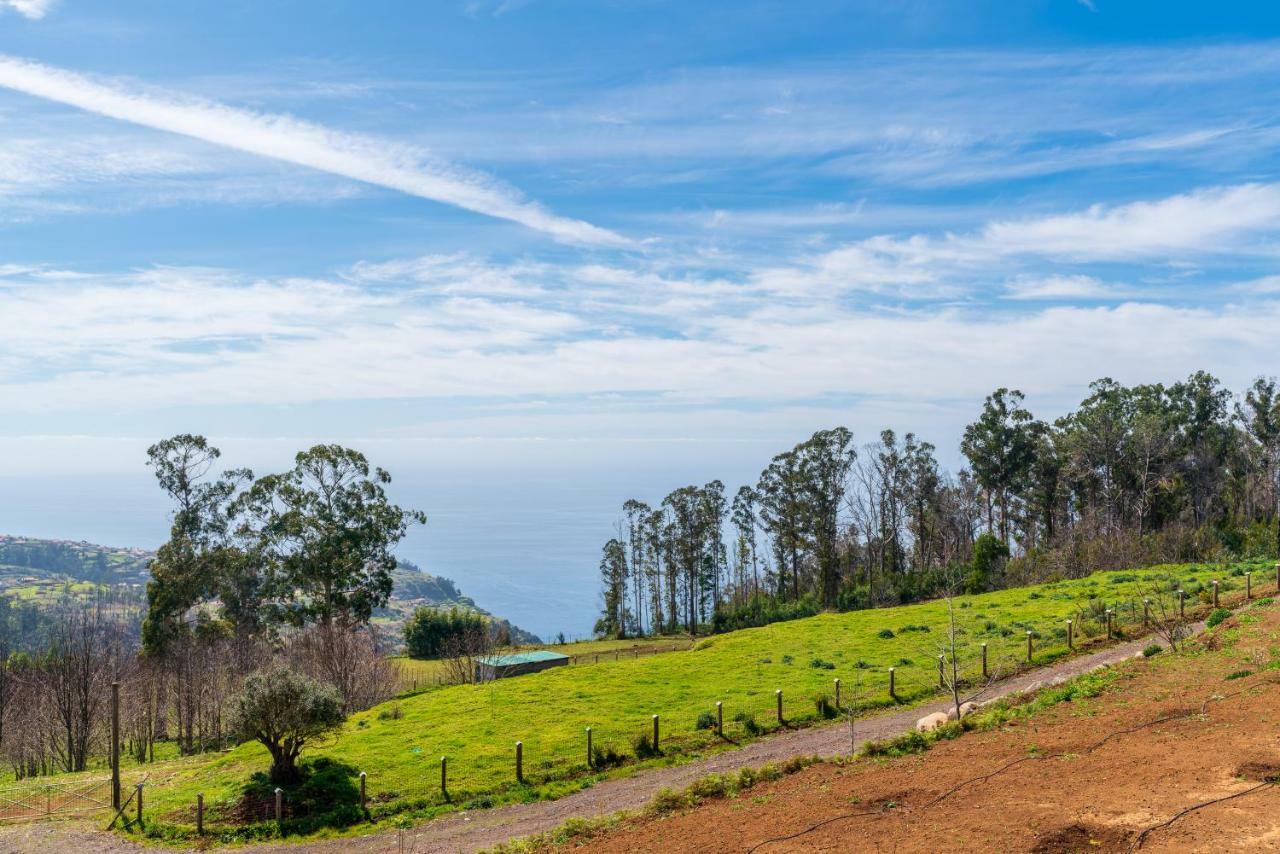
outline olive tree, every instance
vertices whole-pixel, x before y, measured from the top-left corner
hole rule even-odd
[[[279,785],[297,783],[301,779],[297,759],[304,747],[336,729],[345,721],[342,698],[336,690],[285,667],[279,667],[257,673],[247,679],[241,692],[232,701],[231,728],[244,740],[256,740],[267,748],[273,759],[270,780]]]

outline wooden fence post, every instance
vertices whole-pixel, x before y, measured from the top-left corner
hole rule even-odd
[[[1144,599],[1143,602],[1144,607],[1143,626],[1145,627],[1149,625],[1150,621],[1149,613],[1150,605],[1150,599]]]
[[[984,641],[981,645],[982,670],[983,678],[986,679],[989,677],[988,666],[988,644]]]
[[[275,798],[274,802],[275,812],[275,819],[278,823],[282,821],[282,800],[283,790],[278,787],[274,791]]]
[[[523,761],[523,746],[521,741],[515,742],[515,762],[516,778],[518,783],[523,783],[523,771],[522,767]]]
[[[197,829],[197,834],[202,836],[204,832],[203,820],[204,816],[204,798],[203,793],[197,793],[197,811],[196,815]]]
[[[1069,619],[1066,621],[1067,625],[1067,641],[1069,650],[1074,650],[1073,637],[1073,620]]]
[[[717,701],[716,705],[717,723],[717,734],[719,737],[723,737],[723,705],[722,701]]]
[[[1215,609],[1219,607],[1219,583],[1216,579],[1211,582],[1212,586],[1212,598],[1213,606]]]
[[[780,724],[783,722],[783,695],[781,689],[777,689],[775,693],[776,697],[776,709],[777,719]]]
[[[1180,620],[1185,620],[1185,603],[1186,595],[1185,590],[1179,588],[1178,592],[1180,612]]]
[[[137,822],[140,828],[143,820],[143,792],[144,784],[140,781],[136,786],[136,811]]]
[[[1026,630],[1027,644],[1027,660],[1029,663],[1033,661],[1033,630]]]
[[[835,705],[838,711],[841,704],[841,682],[840,678],[834,678],[835,698]]]
[[[895,667],[891,667],[888,669],[889,681],[889,695],[892,699],[896,699],[895,682]]]
[[[593,767],[593,746],[592,742],[593,736],[592,727],[588,726],[585,731],[586,735],[587,764],[589,768]]]
[[[359,794],[360,798],[360,806],[362,811],[366,811],[367,807],[366,784],[366,772],[361,771],[359,775],[359,786],[360,790]]]
[[[659,753],[660,731],[659,715],[655,714],[652,716],[653,738],[652,744],[655,753]]]
[[[938,657],[938,688],[945,688],[945,654],[940,654]]]
[[[112,808],[119,812],[121,805],[120,754],[120,723],[119,692],[120,686],[118,681],[112,681],[111,745]]]
[[[1107,609],[1105,613],[1106,619],[1106,633],[1107,639],[1111,639],[1113,635],[1113,612],[1111,609]]]
[[[1246,584],[1246,601],[1251,600],[1251,572],[1245,572]]]
[[[440,785],[442,796],[448,799],[447,780],[447,757],[442,755],[440,762]]]

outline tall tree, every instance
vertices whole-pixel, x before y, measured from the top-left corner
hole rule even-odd
[[[1020,391],[1000,388],[987,397],[978,420],[966,427],[961,444],[961,450],[969,461],[976,480],[982,486],[987,498],[988,531],[995,530],[992,518],[992,503],[1000,510],[999,536],[1007,542],[1009,535],[1009,503],[1018,487],[1024,482],[1034,459],[1035,440],[1031,427],[1034,418],[1022,405],[1025,398]]]
[[[1270,493],[1270,512],[1276,524],[1276,553],[1280,557],[1280,395],[1277,391],[1277,381],[1273,378],[1258,377],[1245,393],[1243,406],[1237,406],[1237,416],[1244,426],[1249,437],[1255,444],[1262,462],[1263,478]]]
[[[148,613],[143,625],[143,647],[153,653],[163,652],[173,640],[185,637],[188,625],[183,621],[188,611],[200,602],[216,598],[231,606],[231,619],[246,627],[255,623],[257,616],[256,592],[259,580],[258,566],[230,541],[230,509],[237,492],[253,478],[248,469],[230,470],[218,477],[211,476],[221,452],[200,435],[181,434],[152,445],[147,451],[148,461],[161,487],[175,504],[169,538],[158,550],[151,566],[152,577],[147,587]]]
[[[243,534],[254,542],[268,564],[268,586],[277,618],[300,625],[314,619],[326,626],[367,623],[375,609],[385,605],[391,594],[396,561],[392,551],[413,523],[426,523],[425,514],[396,505],[386,498],[385,487],[392,479],[384,469],[371,467],[362,453],[336,445],[318,445],[296,456],[293,470],[260,478],[236,503]]]
[[[817,432],[797,449],[805,508],[803,514],[810,528],[809,541],[813,544],[814,556],[817,567],[821,600],[825,607],[834,607],[838,596],[841,571],[840,558],[841,510],[847,490],[849,473],[856,459],[852,433],[846,428],[838,427]]]

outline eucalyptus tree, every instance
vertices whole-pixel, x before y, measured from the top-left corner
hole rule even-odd
[[[1237,417],[1257,452],[1260,462],[1261,478],[1270,497],[1268,512],[1274,520],[1276,528],[1276,551],[1280,556],[1280,394],[1277,390],[1277,381],[1273,378],[1258,377],[1244,395],[1243,404],[1237,404]]]
[[[1025,399],[1021,391],[999,388],[985,399],[982,411],[977,420],[965,428],[960,448],[968,460],[975,479],[983,488],[987,509],[987,528],[994,533],[993,505],[1000,510],[1000,537],[1007,541],[1009,536],[1009,505],[1018,488],[1024,481],[1034,459],[1035,440],[1032,426],[1034,418],[1022,405]]]
[[[819,431],[795,450],[799,461],[799,476],[802,484],[804,509],[802,515],[809,528],[808,540],[812,545],[817,572],[819,593],[824,606],[834,607],[838,596],[841,572],[841,510],[848,487],[849,474],[857,455],[853,445],[853,434],[846,428],[839,427]]]
[[[191,625],[184,621],[189,610],[204,601],[221,599],[233,623],[243,632],[257,626],[260,575],[256,564],[234,541],[231,528],[234,503],[241,490],[252,480],[252,473],[246,469],[230,470],[216,476],[213,471],[222,453],[201,435],[180,434],[150,446],[146,454],[161,488],[174,504],[169,538],[158,550],[150,566],[152,577],[147,586],[148,612],[141,631],[145,650],[162,654],[173,642],[187,639]]]
[[[742,485],[736,493],[732,503],[731,517],[737,536],[737,541],[741,549],[740,562],[744,576],[746,566],[750,566],[753,593],[758,593],[760,589],[758,546],[758,508],[760,497],[756,490],[749,485]],[[739,587],[743,588],[745,579],[739,579]]]
[[[645,528],[652,511],[646,503],[631,498],[623,506],[628,564],[627,573],[631,588],[631,605],[636,633],[644,634],[646,598],[645,591],[649,576],[645,570],[646,548],[646,533]]]
[[[384,469],[371,467],[362,453],[336,445],[319,445],[296,455],[292,470],[259,478],[236,502],[239,530],[265,561],[274,618],[300,626],[314,620],[326,627],[367,624],[376,608],[385,606],[393,588],[394,546],[406,536],[410,523],[425,524],[425,514],[397,506],[386,497],[385,487],[392,479]]]
[[[760,497],[760,518],[770,538],[774,552],[776,575],[775,591],[782,599],[786,600],[788,581],[791,586],[791,599],[799,599],[801,567],[808,543],[807,536],[808,509],[800,456],[793,450],[776,455],[761,475],[756,490]]]

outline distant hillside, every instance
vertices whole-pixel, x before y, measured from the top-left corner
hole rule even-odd
[[[64,594],[76,582],[139,591],[150,578],[149,564],[155,553],[146,549],[109,547],[78,541],[37,539],[0,534],[0,593],[24,600],[47,601]],[[461,592],[452,580],[427,573],[408,561],[400,561],[395,574],[392,601],[378,616],[377,622],[388,642],[397,643],[400,623],[417,607],[459,607],[487,613]],[[499,623],[507,625],[517,643],[540,644],[537,637],[495,617]]]

